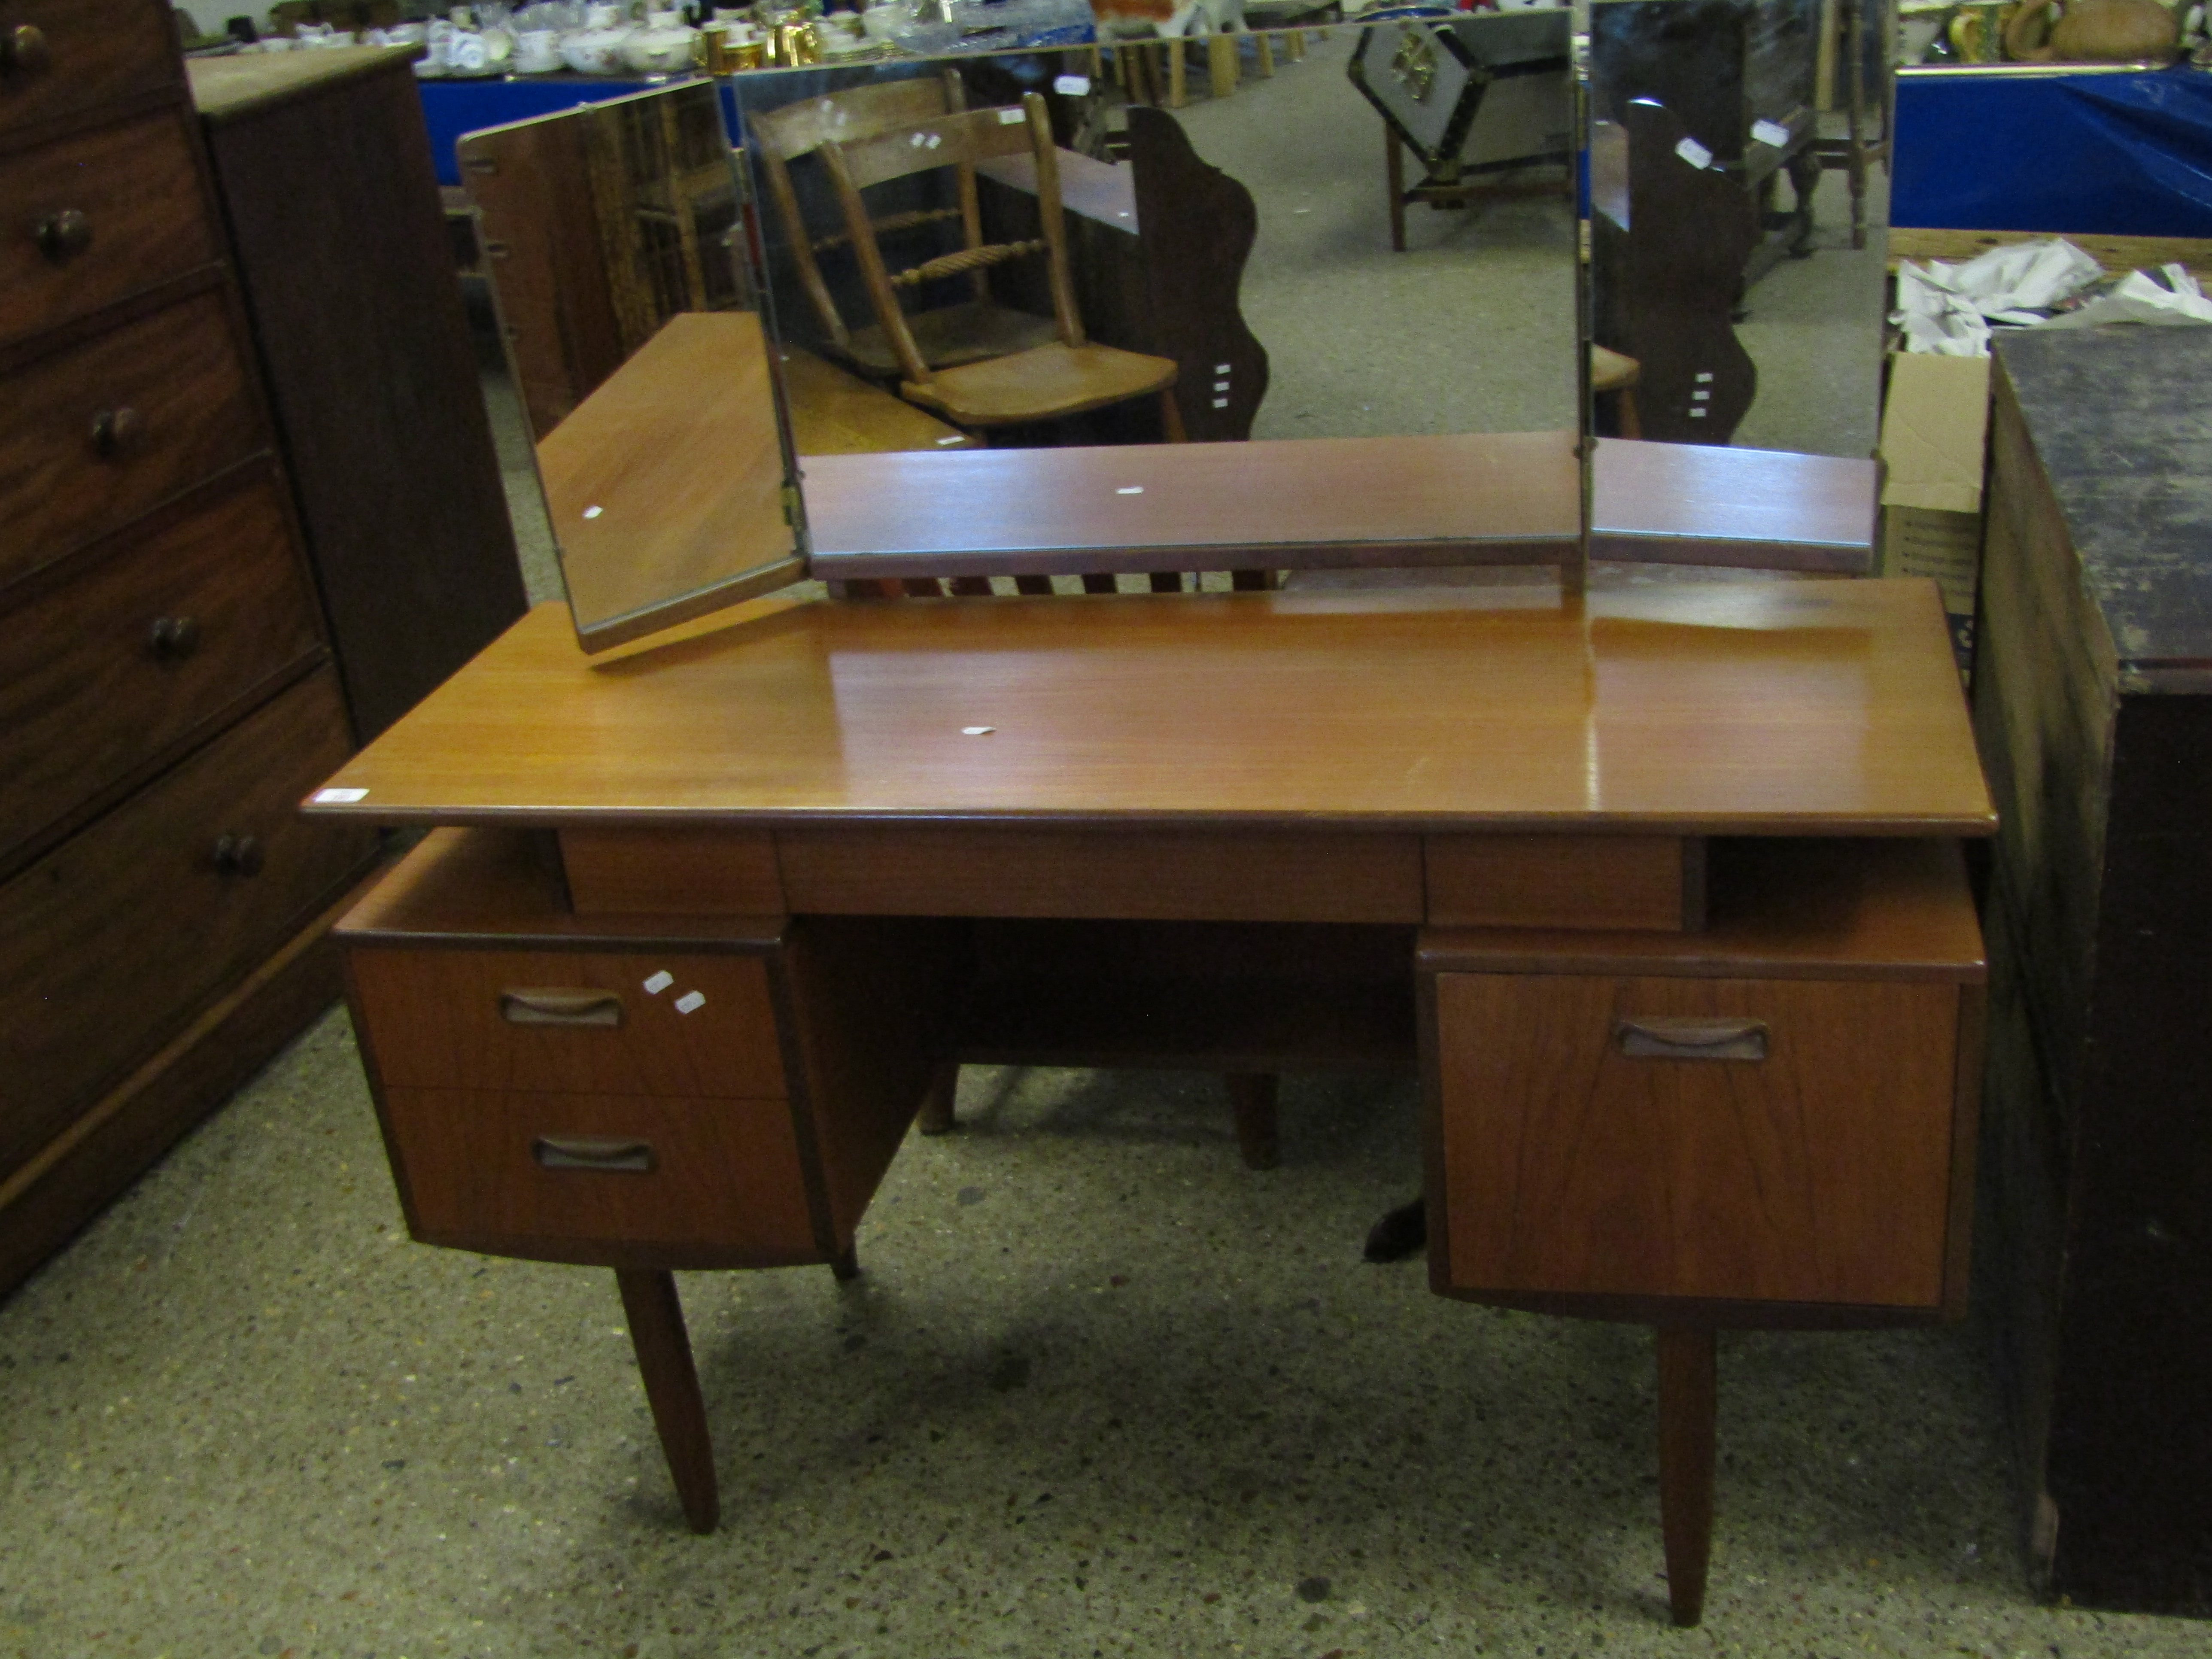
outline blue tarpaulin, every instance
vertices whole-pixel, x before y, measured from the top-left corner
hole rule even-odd
[[[1901,75],[1897,88],[1897,143],[1892,190],[1892,223],[1911,227],[2212,238],[2212,75],[2188,67],[2150,72],[2041,76]]]

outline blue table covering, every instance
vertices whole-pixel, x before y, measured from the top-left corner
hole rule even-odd
[[[422,80],[418,84],[439,181],[454,186],[461,182],[456,154],[458,138],[469,132],[634,94],[668,83],[666,78],[552,76],[535,77]],[[728,131],[738,131],[732,83],[725,79],[719,84]]]
[[[2153,72],[2042,76],[1900,75],[1898,81],[1896,157],[1892,187],[1892,223],[1911,227],[2212,238],[2212,73],[2180,67]]]

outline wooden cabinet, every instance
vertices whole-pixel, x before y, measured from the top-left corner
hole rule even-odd
[[[2048,1591],[2085,1605],[2205,1615],[2212,1607],[2212,1082],[2203,1038],[2212,983],[2212,588],[2204,531],[2212,510],[2212,341],[2194,330],[2001,331],[1976,671],[1975,728],[2002,819],[1989,900],[1992,983],[1988,1105],[1987,1278],[2034,1556]]]
[[[933,1079],[945,1036],[962,933],[947,922],[836,917],[580,916],[568,905],[551,842],[511,831],[438,830],[343,925],[353,1008],[410,1229],[422,1241],[507,1255],[633,1268],[766,1267],[842,1261],[861,1214]]]
[[[232,245],[166,6],[147,0],[8,0],[0,13],[0,1293],[7,1290],[339,994],[328,916],[375,853],[374,831],[301,819],[297,802],[352,751],[364,694],[419,696],[522,608],[502,508],[493,536],[480,507],[499,495],[489,442],[421,469],[380,449],[348,456],[356,495],[404,497],[428,480],[418,514],[461,517],[474,539],[467,550],[436,544],[437,570],[399,567],[424,553],[390,517],[349,529],[357,556],[339,580],[338,539],[307,544],[283,451],[305,452],[293,430],[271,430],[261,359],[295,365],[285,390],[309,387],[331,408],[375,409],[380,385],[403,384],[418,401],[477,396],[473,363],[365,368],[328,353],[319,331],[248,317],[230,264]],[[426,156],[421,180],[402,173],[386,189],[443,234]],[[362,216],[343,249],[384,246],[392,221]],[[362,535],[389,536],[400,554],[364,569]],[[360,589],[381,581],[376,626],[363,627]],[[313,167],[319,159],[295,143],[287,159]],[[397,644],[400,615],[424,621]],[[459,326],[449,270],[442,299]],[[386,342],[407,337],[386,315]]]
[[[1486,1300],[1647,1314],[1656,1303],[1731,1309],[1737,1322],[1880,1323],[1962,1309],[1983,972],[1980,939],[1959,855],[1941,843],[1716,843],[1713,925],[1702,934],[1434,931],[1420,947],[1431,1053],[1432,1281],[1439,1291]]]

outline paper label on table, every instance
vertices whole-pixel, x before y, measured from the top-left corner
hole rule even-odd
[[[1144,486],[1128,486],[1116,488],[1116,495],[1131,495],[1144,493]]]
[[[1085,95],[1091,91],[1091,81],[1085,76],[1076,75],[1063,75],[1055,78],[1053,89],[1062,95],[1078,97]]]
[[[696,1011],[705,1004],[706,999],[702,993],[695,990],[687,993],[677,999],[673,1006],[678,1012],[687,1014]]]
[[[320,790],[312,798],[315,802],[324,804],[348,804],[360,801],[367,797],[369,792],[367,788],[351,787],[331,787]]]
[[[642,988],[649,994],[656,995],[670,988],[674,982],[673,975],[665,969],[655,973],[642,981]]]
[[[1770,120],[1763,119],[1754,122],[1750,131],[1753,141],[1771,147],[1780,148],[1786,145],[1790,138],[1790,131],[1786,127]]]
[[[1708,167],[1712,159],[1712,152],[1692,138],[1686,137],[1674,148],[1675,154],[1695,168],[1703,169]]]
[[[586,520],[594,520],[603,514],[604,508],[597,504],[586,507],[582,515]]]
[[[992,734],[995,731],[995,727],[991,726],[972,726],[962,728],[963,735],[977,736]]]
[[[1026,120],[1026,112],[1018,106],[1000,109],[998,113],[999,120],[1001,125],[1018,125]]]
[[[935,441],[939,447],[960,443],[964,441],[961,434],[955,434],[940,438]]]

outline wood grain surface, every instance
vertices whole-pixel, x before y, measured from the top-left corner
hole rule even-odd
[[[1144,595],[867,603],[768,599],[599,659],[584,656],[560,608],[541,606],[331,780],[361,798],[308,804],[385,823],[799,824],[917,817],[1136,823],[1637,830],[1663,834],[1986,835],[1993,826],[1936,588],[1922,580],[1637,587],[1563,608],[1534,590]]]
[[[1876,469],[1874,461],[1695,444],[1600,439],[1593,461],[1592,558],[1863,574],[1871,568],[1875,519]]]
[[[1524,559],[1566,557],[1579,534],[1579,483],[1571,433],[1541,433],[1098,447],[815,459],[807,465],[805,486],[816,573],[826,578],[977,574],[1055,569],[1052,554],[1080,555],[1070,569],[1221,568],[1233,555],[1255,554],[1271,568],[1341,562],[1364,549],[1386,550],[1391,564],[1474,561],[1486,551]]]
[[[680,313],[539,442],[538,450],[549,513],[579,629],[599,629],[791,555],[795,542],[784,511],[785,460],[779,443],[766,346],[757,314]]]
[[[797,345],[779,348],[795,448],[803,456],[981,447],[982,441]]]
[[[0,135],[9,135],[38,124],[173,86],[179,76],[171,8],[146,0],[12,0],[5,13],[5,27],[33,27],[45,36],[51,59],[44,72],[0,74]]]

